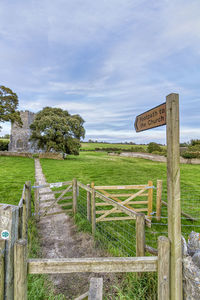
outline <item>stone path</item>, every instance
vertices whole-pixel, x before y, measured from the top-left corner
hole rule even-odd
[[[57,258],[80,257],[92,257],[105,256],[105,253],[103,253],[94,248],[94,243],[92,237],[88,234],[82,232],[78,233],[72,218],[64,213],[61,214],[42,217],[38,223],[38,228],[41,239],[41,243],[42,253],[44,258]],[[85,293],[88,289],[90,278],[95,274],[85,273],[71,273],[73,274],[53,275],[50,276],[57,293],[63,293],[66,297],[66,299],[73,299],[77,296]],[[47,183],[41,167],[39,159],[35,159],[35,180],[39,185]],[[99,277],[104,277],[104,287],[106,287],[115,276],[113,275],[104,275],[100,274]],[[48,194],[46,195],[40,195],[41,200],[53,199],[55,194]],[[49,213],[59,211],[62,209],[56,203]],[[51,192],[51,188],[42,188],[38,193]],[[51,204],[50,202],[41,204],[40,209],[42,212],[46,206]]]

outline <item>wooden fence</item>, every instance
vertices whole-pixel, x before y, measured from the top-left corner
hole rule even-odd
[[[122,211],[136,220],[136,257],[96,258],[77,258],[55,259],[27,259],[27,229],[28,219],[31,215],[31,186],[30,182],[26,182],[23,189],[22,196],[17,206],[2,204],[0,206],[0,232],[7,230],[9,233],[9,238],[5,240],[0,240],[0,299],[27,300],[27,278],[28,274],[42,274],[46,273],[50,274],[80,272],[135,272],[139,273],[146,272],[158,272],[158,299],[169,299],[169,261],[170,255],[168,238],[164,237],[159,237],[158,242],[158,249],[156,253],[153,248],[152,253],[159,254],[152,257],[145,257],[145,251],[150,251],[145,243],[145,223],[149,224],[150,220],[143,214],[137,212],[127,207],[122,203],[104,195],[94,188],[83,184],[74,179],[74,181],[57,184],[49,184],[41,186],[35,186],[35,199],[34,203],[35,211],[35,216],[38,218],[43,216],[47,217],[48,210],[39,215],[40,198],[38,189],[48,188],[46,187],[57,188],[68,185],[64,190],[59,190],[60,196],[53,200],[52,206],[64,197],[67,191],[72,190],[73,199],[71,203],[75,215],[77,208],[77,197],[79,188],[84,188],[87,192],[87,217],[95,221],[95,197],[106,201],[118,210]],[[96,224],[92,221],[92,228]],[[59,191],[52,191],[55,194]]]

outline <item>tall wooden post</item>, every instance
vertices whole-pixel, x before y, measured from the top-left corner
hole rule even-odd
[[[91,185],[92,190],[91,197],[91,209],[92,225],[92,234],[95,235],[96,225],[96,214],[95,199],[95,195],[94,182],[92,182]]]
[[[87,191],[87,218],[90,223],[91,223],[91,192]],[[88,185],[86,186],[90,188],[90,184],[86,184]]]
[[[18,240],[15,244],[14,251],[14,300],[27,300],[27,242],[28,241],[20,239],[22,240]]]
[[[22,237],[23,239],[27,239],[27,234],[28,226],[27,222],[28,220],[27,216],[28,216],[27,204],[27,200],[28,200],[26,196],[26,192],[23,197],[23,204],[22,219]]]
[[[170,240],[171,247],[170,272],[171,273],[170,290],[171,291],[170,298],[172,300],[182,300],[183,296],[182,287],[182,260],[181,237],[181,214],[180,191],[180,161],[179,128],[179,94],[172,93],[166,97],[166,113],[167,135],[167,181],[168,215],[168,236]]]
[[[74,177],[73,182],[73,188],[72,186],[73,192],[73,214],[76,214],[77,210],[77,181]]]

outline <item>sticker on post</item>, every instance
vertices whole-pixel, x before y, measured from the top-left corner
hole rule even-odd
[[[1,238],[5,240],[8,240],[10,236],[10,234],[8,230],[3,230],[1,233]]]
[[[50,183],[50,188],[57,187],[62,187],[62,182],[57,182],[59,183]]]

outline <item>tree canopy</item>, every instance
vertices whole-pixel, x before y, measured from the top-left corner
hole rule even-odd
[[[0,122],[4,122],[9,121],[13,122],[15,121],[20,127],[22,124],[22,123],[19,111],[17,111],[17,108],[19,103],[17,94],[15,93],[10,89],[4,86],[0,86]],[[1,125],[0,128],[1,130]]]
[[[37,147],[46,151],[46,152],[53,151],[77,155],[79,154],[80,144],[80,139],[85,137],[85,130],[83,126],[84,121],[80,115],[70,115],[67,111],[60,108],[45,107],[41,111],[37,113],[34,121],[31,125],[32,133],[30,140],[37,142]]]

